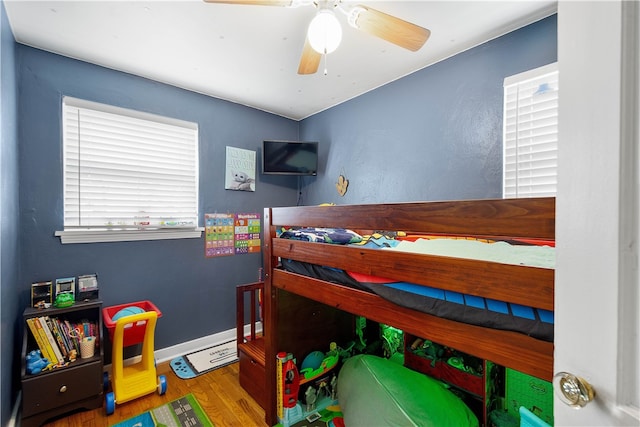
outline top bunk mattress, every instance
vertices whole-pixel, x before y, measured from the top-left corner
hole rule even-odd
[[[407,283],[388,278],[371,276],[359,273],[287,259],[282,259],[282,266],[285,270],[315,278],[368,291],[401,306],[447,319],[480,326],[517,332],[545,341],[553,342],[553,312],[537,308],[454,292],[420,284]],[[395,233],[376,233],[362,237],[350,230],[301,229],[283,231],[279,237],[299,240],[354,245],[362,247],[440,256],[463,258],[507,264],[553,269],[555,265],[555,248],[547,241],[537,244],[469,238],[456,238],[437,236],[411,236]],[[326,233],[330,233],[332,237],[328,239]],[[389,277],[393,277],[393,272],[389,272]]]
[[[413,235],[400,232],[378,232],[362,236],[352,230],[329,228],[316,228],[306,227],[302,228],[281,230],[278,234],[279,238],[321,243],[349,245],[419,254],[451,257],[493,262],[505,264],[527,266],[551,269],[555,268],[555,246],[553,241],[543,240],[522,240],[512,239],[508,241],[470,237],[445,236],[437,235]]]

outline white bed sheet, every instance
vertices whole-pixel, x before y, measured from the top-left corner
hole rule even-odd
[[[551,269],[555,269],[555,248],[548,246],[513,245],[506,242],[499,242],[489,243],[476,240],[456,239],[424,239],[420,238],[415,241],[400,241],[396,246],[391,248],[386,247],[382,250],[392,250],[430,255],[444,256],[487,261],[506,264],[519,265]]]

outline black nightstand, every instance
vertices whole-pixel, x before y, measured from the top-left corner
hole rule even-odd
[[[101,407],[104,399],[103,358],[104,343],[102,333],[102,301],[92,301],[90,302],[77,302],[72,306],[64,308],[37,309],[28,308],[23,312],[24,326],[21,375],[22,393],[22,427],[40,426],[47,420],[77,409],[95,409]],[[31,351],[39,348],[27,323],[27,319],[46,316],[75,323],[86,320],[96,325],[97,346],[93,357],[82,359],[79,353],[76,360],[63,367],[30,375],[26,370],[26,355]]]

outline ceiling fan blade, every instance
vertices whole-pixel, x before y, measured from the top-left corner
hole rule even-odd
[[[427,29],[363,5],[359,5],[354,8],[357,17],[349,23],[361,30],[412,51],[417,51],[422,47],[429,37],[431,32]]]
[[[253,5],[274,6],[278,6],[287,7],[292,5],[293,0],[204,0],[205,2],[210,3],[232,4],[243,5]]]
[[[307,38],[305,38],[305,43],[300,61],[298,70],[298,74],[304,75],[309,74],[313,74],[317,72],[322,56],[322,55],[314,50],[311,46]]]

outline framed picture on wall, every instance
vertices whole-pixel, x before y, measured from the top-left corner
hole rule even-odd
[[[226,153],[225,189],[230,190],[255,192],[256,161],[256,153],[255,151],[226,146]]]

